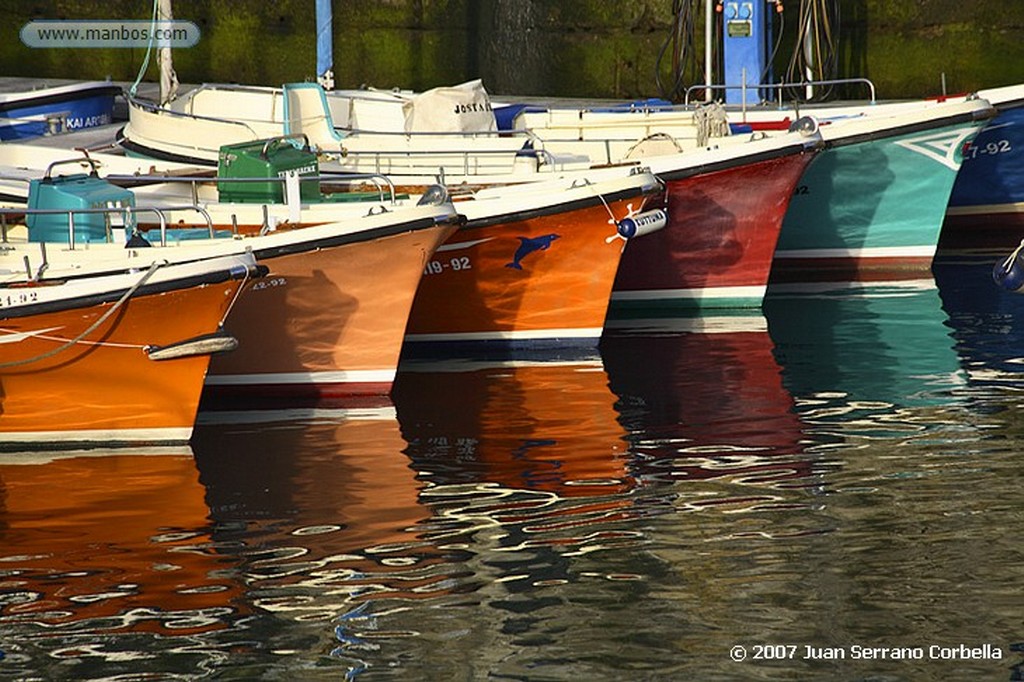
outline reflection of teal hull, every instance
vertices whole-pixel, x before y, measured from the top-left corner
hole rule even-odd
[[[860,280],[900,277],[899,273],[927,268],[934,256],[949,196],[961,162],[963,146],[979,131],[980,123],[961,123],[877,139],[861,139],[849,144],[834,143],[816,157],[805,172],[785,216],[775,257],[775,278],[784,280],[801,279],[793,274],[820,273],[841,274],[843,279]]]
[[[826,396],[852,403],[880,403],[902,407],[947,404],[954,401],[952,391],[966,382],[938,290],[930,279],[899,285],[875,285],[854,290],[787,296],[769,296],[765,304],[765,313],[786,387],[798,402]]]

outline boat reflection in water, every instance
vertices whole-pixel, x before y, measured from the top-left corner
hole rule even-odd
[[[0,632],[4,632],[2,673],[19,678],[84,679],[129,672],[139,675],[168,669],[185,668],[219,657],[215,647],[204,647],[202,639],[237,622],[245,613],[238,601],[243,587],[232,578],[232,562],[212,551],[203,486],[199,482],[191,451],[187,446],[161,449],[5,453],[0,461]]]
[[[630,433],[635,467],[647,478],[662,481],[722,478],[744,483],[769,483],[808,477],[811,463],[803,456],[802,423],[793,410],[793,400],[783,385],[764,316],[747,312],[738,315],[622,321],[604,335],[601,348],[613,390],[618,395],[622,421]],[[757,493],[747,501],[768,500],[773,496]]]
[[[753,325],[689,331],[667,328],[608,335],[598,356],[510,360],[413,361],[402,364],[393,392],[394,410],[297,410],[203,413],[193,444],[214,522],[217,547],[238,559],[251,607],[292,621],[286,633],[271,633],[273,649],[318,648],[352,673],[397,665],[410,676],[458,677],[466,662],[437,650],[427,632],[458,638],[460,651],[472,651],[478,669],[522,674],[513,632],[532,631],[541,638],[586,618],[585,595],[614,599],[623,582],[639,581],[665,558],[662,533],[643,531],[646,519],[692,540],[710,520],[704,515],[669,524],[675,511],[696,510],[805,509],[817,481],[812,461],[802,454],[801,424],[781,380],[763,318],[755,315]],[[710,522],[722,536],[738,532],[726,516]],[[561,645],[582,648],[594,634],[589,628]]]
[[[597,354],[581,360],[503,361],[499,362],[465,361],[406,363],[393,395],[414,467],[435,483],[488,483],[555,494],[565,498],[624,492],[634,485],[628,472],[625,429],[618,423],[614,397],[608,387],[608,377]]]
[[[796,400],[795,408],[820,449],[861,447],[878,438],[905,438],[904,449],[938,429],[947,429],[959,420],[960,395],[965,379],[936,283],[929,279],[840,288],[804,289],[777,293],[766,300],[765,311],[785,385]]]
[[[206,492],[216,540],[229,546],[221,551],[236,555],[244,567],[249,599],[256,608],[309,621],[330,620],[347,609],[346,600],[384,579],[391,561],[406,555],[403,546],[416,540],[415,528],[430,516],[418,501],[420,485],[403,452],[405,445],[392,407],[336,408],[325,404],[315,407],[202,412],[193,439],[195,457]],[[418,550],[416,562],[431,563],[429,546]],[[315,589],[315,593],[287,593],[287,587]],[[368,581],[359,579],[360,574],[376,576]]]
[[[937,261],[933,269],[951,335],[963,366],[967,383],[974,388],[986,387],[987,391],[971,390],[971,402],[975,405],[988,403],[990,399],[1004,399],[1019,391],[1024,372],[1024,295],[1004,289],[993,282],[993,266],[1005,260],[1005,253],[988,256],[950,256]]]

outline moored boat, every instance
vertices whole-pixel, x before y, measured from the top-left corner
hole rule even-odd
[[[889,116],[872,116],[822,125],[826,148],[802,177],[784,220],[773,267],[772,282],[785,282],[815,280],[886,281],[917,278],[929,270],[938,248],[946,208],[966,147],[995,111],[984,99],[936,104]]]
[[[129,443],[186,442],[190,436],[211,354],[235,348],[237,341],[221,332],[221,326],[242,286],[258,272],[253,257],[237,247],[221,256],[197,253],[186,259],[161,249],[128,249],[110,243],[111,249],[66,250],[37,243],[2,243],[0,251],[0,447],[35,447],[76,443]]]
[[[114,83],[100,81],[61,84],[21,91],[0,93],[0,140],[24,139],[56,134],[112,124],[115,97],[121,94],[121,88]]]
[[[978,90],[978,96],[986,99],[996,108],[997,114],[978,134],[965,151],[962,165],[953,186],[945,216],[939,250],[1003,252],[1015,247],[1024,224],[1024,84]]]
[[[525,108],[513,118],[513,126],[529,130],[556,150],[560,139],[584,137],[593,145],[603,140],[626,140],[661,135],[673,139],[678,146],[694,145],[706,134],[734,137],[729,124],[733,121],[741,130],[770,135],[796,125],[818,125],[825,147],[800,178],[787,209],[773,263],[772,281],[800,281],[810,279],[887,280],[902,276],[916,277],[929,267],[938,245],[943,216],[966,146],[996,111],[986,99],[961,97],[944,101],[931,100],[858,107],[801,107],[801,113],[813,112],[814,119],[801,119],[794,109],[767,106],[728,111],[720,107],[657,107],[586,109]]]
[[[766,293],[780,231],[796,185],[819,150],[820,137],[793,132],[777,137],[747,140],[737,144],[667,156],[652,156],[644,160],[666,185],[668,223],[665,229],[629,244],[613,285],[611,315],[630,316],[645,312],[739,308],[759,308]]]
[[[466,225],[452,235],[425,266],[424,275],[411,312],[405,340],[410,353],[466,346],[498,348],[595,345],[603,329],[613,283],[624,251],[651,236],[649,231],[663,227],[666,216],[657,201],[663,185],[648,171],[640,169],[633,173],[623,169],[613,176],[595,171],[592,183],[585,176],[477,191],[471,199],[456,202],[457,209],[467,217]],[[641,235],[630,231],[642,222]]]
[[[699,307],[760,306],[782,217],[800,173],[821,141],[813,129],[788,132],[775,137],[721,139],[697,149],[687,149],[658,135],[611,142],[607,140],[546,141],[529,131],[499,133],[482,87],[455,93],[472,99],[455,109],[473,112],[475,122],[467,122],[443,109],[449,115],[431,129],[425,121],[438,121],[436,116],[422,115],[420,98],[439,96],[434,90],[412,99],[393,93],[326,92],[313,82],[278,89],[204,85],[162,108],[132,98],[129,123],[122,132],[122,143],[130,152],[190,162],[212,162],[211,140],[244,141],[258,134],[303,133],[317,151],[333,156],[324,171],[385,171],[397,186],[421,184],[441,177],[454,193],[577,173],[585,177],[606,166],[645,166],[669,183],[669,193],[678,197],[670,203],[668,228],[641,258],[627,249],[621,277],[615,284],[614,306]],[[339,125],[375,126],[372,130]],[[245,112],[240,119],[227,112]]]
[[[132,219],[123,221],[125,233],[145,244],[170,244],[173,252],[187,254],[214,250],[249,248],[258,262],[271,270],[272,276],[245,286],[224,327],[241,341],[234,358],[218,357],[211,363],[206,382],[209,394],[228,396],[255,392],[313,399],[324,397],[386,396],[394,378],[409,312],[426,260],[464,220],[444,196],[415,204],[382,206],[380,202],[328,204],[314,222],[275,222],[255,231],[232,231],[231,205],[212,204],[182,205],[176,191],[162,200],[156,191],[145,196],[150,205],[135,205],[133,192],[115,186],[96,175],[78,173],[55,177],[48,171],[33,183],[28,205],[34,209],[87,211],[93,203],[118,203]],[[92,223],[79,219],[74,242],[105,241],[111,226],[103,221]],[[32,227],[44,241],[51,235],[67,240],[66,232],[47,222]],[[259,213],[266,204],[254,203],[235,206]],[[289,212],[289,206],[274,205],[274,211]],[[178,225],[186,220],[205,229]],[[221,221],[214,225],[211,212]]]

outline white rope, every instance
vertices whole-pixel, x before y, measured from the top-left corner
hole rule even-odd
[[[0,369],[3,369],[25,365],[45,360],[62,352],[77,344],[94,331],[108,319],[142,286],[147,282],[158,269],[168,263],[155,261],[137,283],[127,290],[111,308],[78,336],[51,350],[31,358],[3,363],[0,363]]]
[[[720,103],[713,102],[697,106],[694,111],[693,118],[697,131],[697,145],[702,147],[706,145],[710,138],[724,137],[729,134],[728,120],[726,110]]]
[[[1024,238],[1018,246],[1005,260],[1002,265],[1003,271],[1008,271],[1013,262],[1021,251],[1024,250]]]

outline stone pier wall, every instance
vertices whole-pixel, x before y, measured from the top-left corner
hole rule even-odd
[[[673,0],[364,0],[360,2],[333,1],[336,84],[340,87],[424,88],[482,77],[489,92],[570,97],[652,97],[671,89],[670,50],[658,61],[664,47],[670,44]],[[842,0],[838,34],[840,76],[872,78],[882,97],[908,97],[939,93],[943,78],[951,93],[1024,81],[1024,2],[981,0]],[[175,51],[175,67],[182,82],[226,81],[267,85],[311,78],[315,67],[314,0],[174,0],[175,17],[195,21],[203,34],[197,47]],[[30,19],[148,19],[152,8],[148,1],[132,0],[0,0],[5,40],[0,41],[0,75],[63,78],[134,80],[145,57],[144,49],[29,49],[22,44],[17,32]],[[795,27],[799,0],[785,0],[785,19]],[[703,55],[700,26],[690,54]],[[144,79],[156,80],[154,58]],[[698,82],[692,67],[685,83]]]

